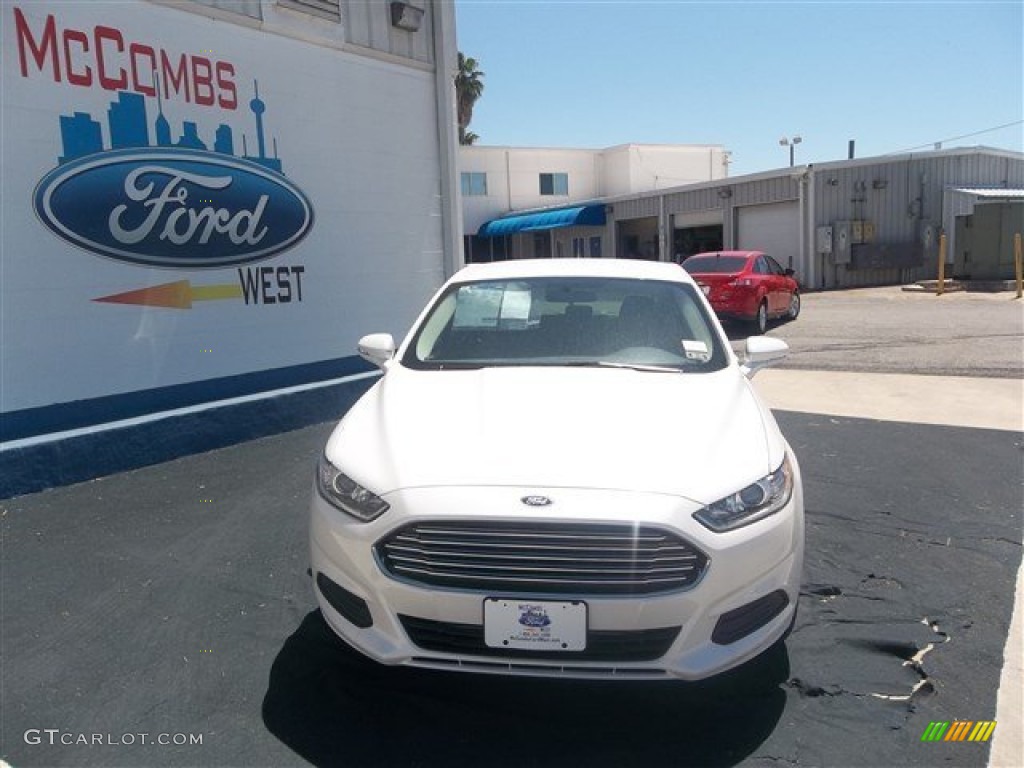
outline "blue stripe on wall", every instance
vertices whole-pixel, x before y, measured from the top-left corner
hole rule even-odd
[[[378,380],[374,376],[327,386],[178,415],[128,427],[114,428],[24,447],[0,451],[0,499],[34,492],[56,486],[65,485],[223,447],[248,440],[340,418],[363,393]],[[183,406],[181,399],[173,399],[174,407]]]
[[[333,379],[374,370],[371,365],[357,356],[338,359],[127,393],[15,411],[0,415],[0,442],[4,442],[112,422],[230,398],[256,394],[298,385]]]

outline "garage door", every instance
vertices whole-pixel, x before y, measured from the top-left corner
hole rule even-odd
[[[721,209],[714,210],[702,211],[687,213],[678,213],[673,215],[673,225],[674,229],[684,229],[723,224],[723,213]]]
[[[697,253],[723,249],[724,242],[723,211],[717,210],[693,212],[673,215],[672,245],[670,252],[671,260],[678,263]]]
[[[738,250],[760,250],[772,256],[784,267],[796,268],[799,255],[799,205],[797,201],[742,207],[738,209]]]

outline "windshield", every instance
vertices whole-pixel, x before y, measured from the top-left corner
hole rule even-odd
[[[708,256],[706,257],[692,257],[683,262],[683,267],[689,274],[705,274],[734,273],[742,271],[747,261],[747,257],[725,256]]]
[[[402,362],[407,366],[422,369],[478,368],[488,366],[535,365],[621,366],[677,372],[718,370],[728,362],[721,339],[691,285],[673,282],[600,277],[540,277],[456,284],[443,294],[418,328]]]

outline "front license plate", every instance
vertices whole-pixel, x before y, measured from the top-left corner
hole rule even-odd
[[[487,647],[544,651],[580,651],[586,648],[587,606],[582,602],[553,602],[496,598],[489,598],[484,601],[484,619],[485,641]]]

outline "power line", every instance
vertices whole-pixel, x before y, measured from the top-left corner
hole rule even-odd
[[[901,150],[886,154],[899,154],[916,150],[933,147],[937,144],[941,144],[981,135],[1014,126],[1024,124],[1024,120],[1018,120],[1012,122],[971,133],[944,139],[937,141]]]

